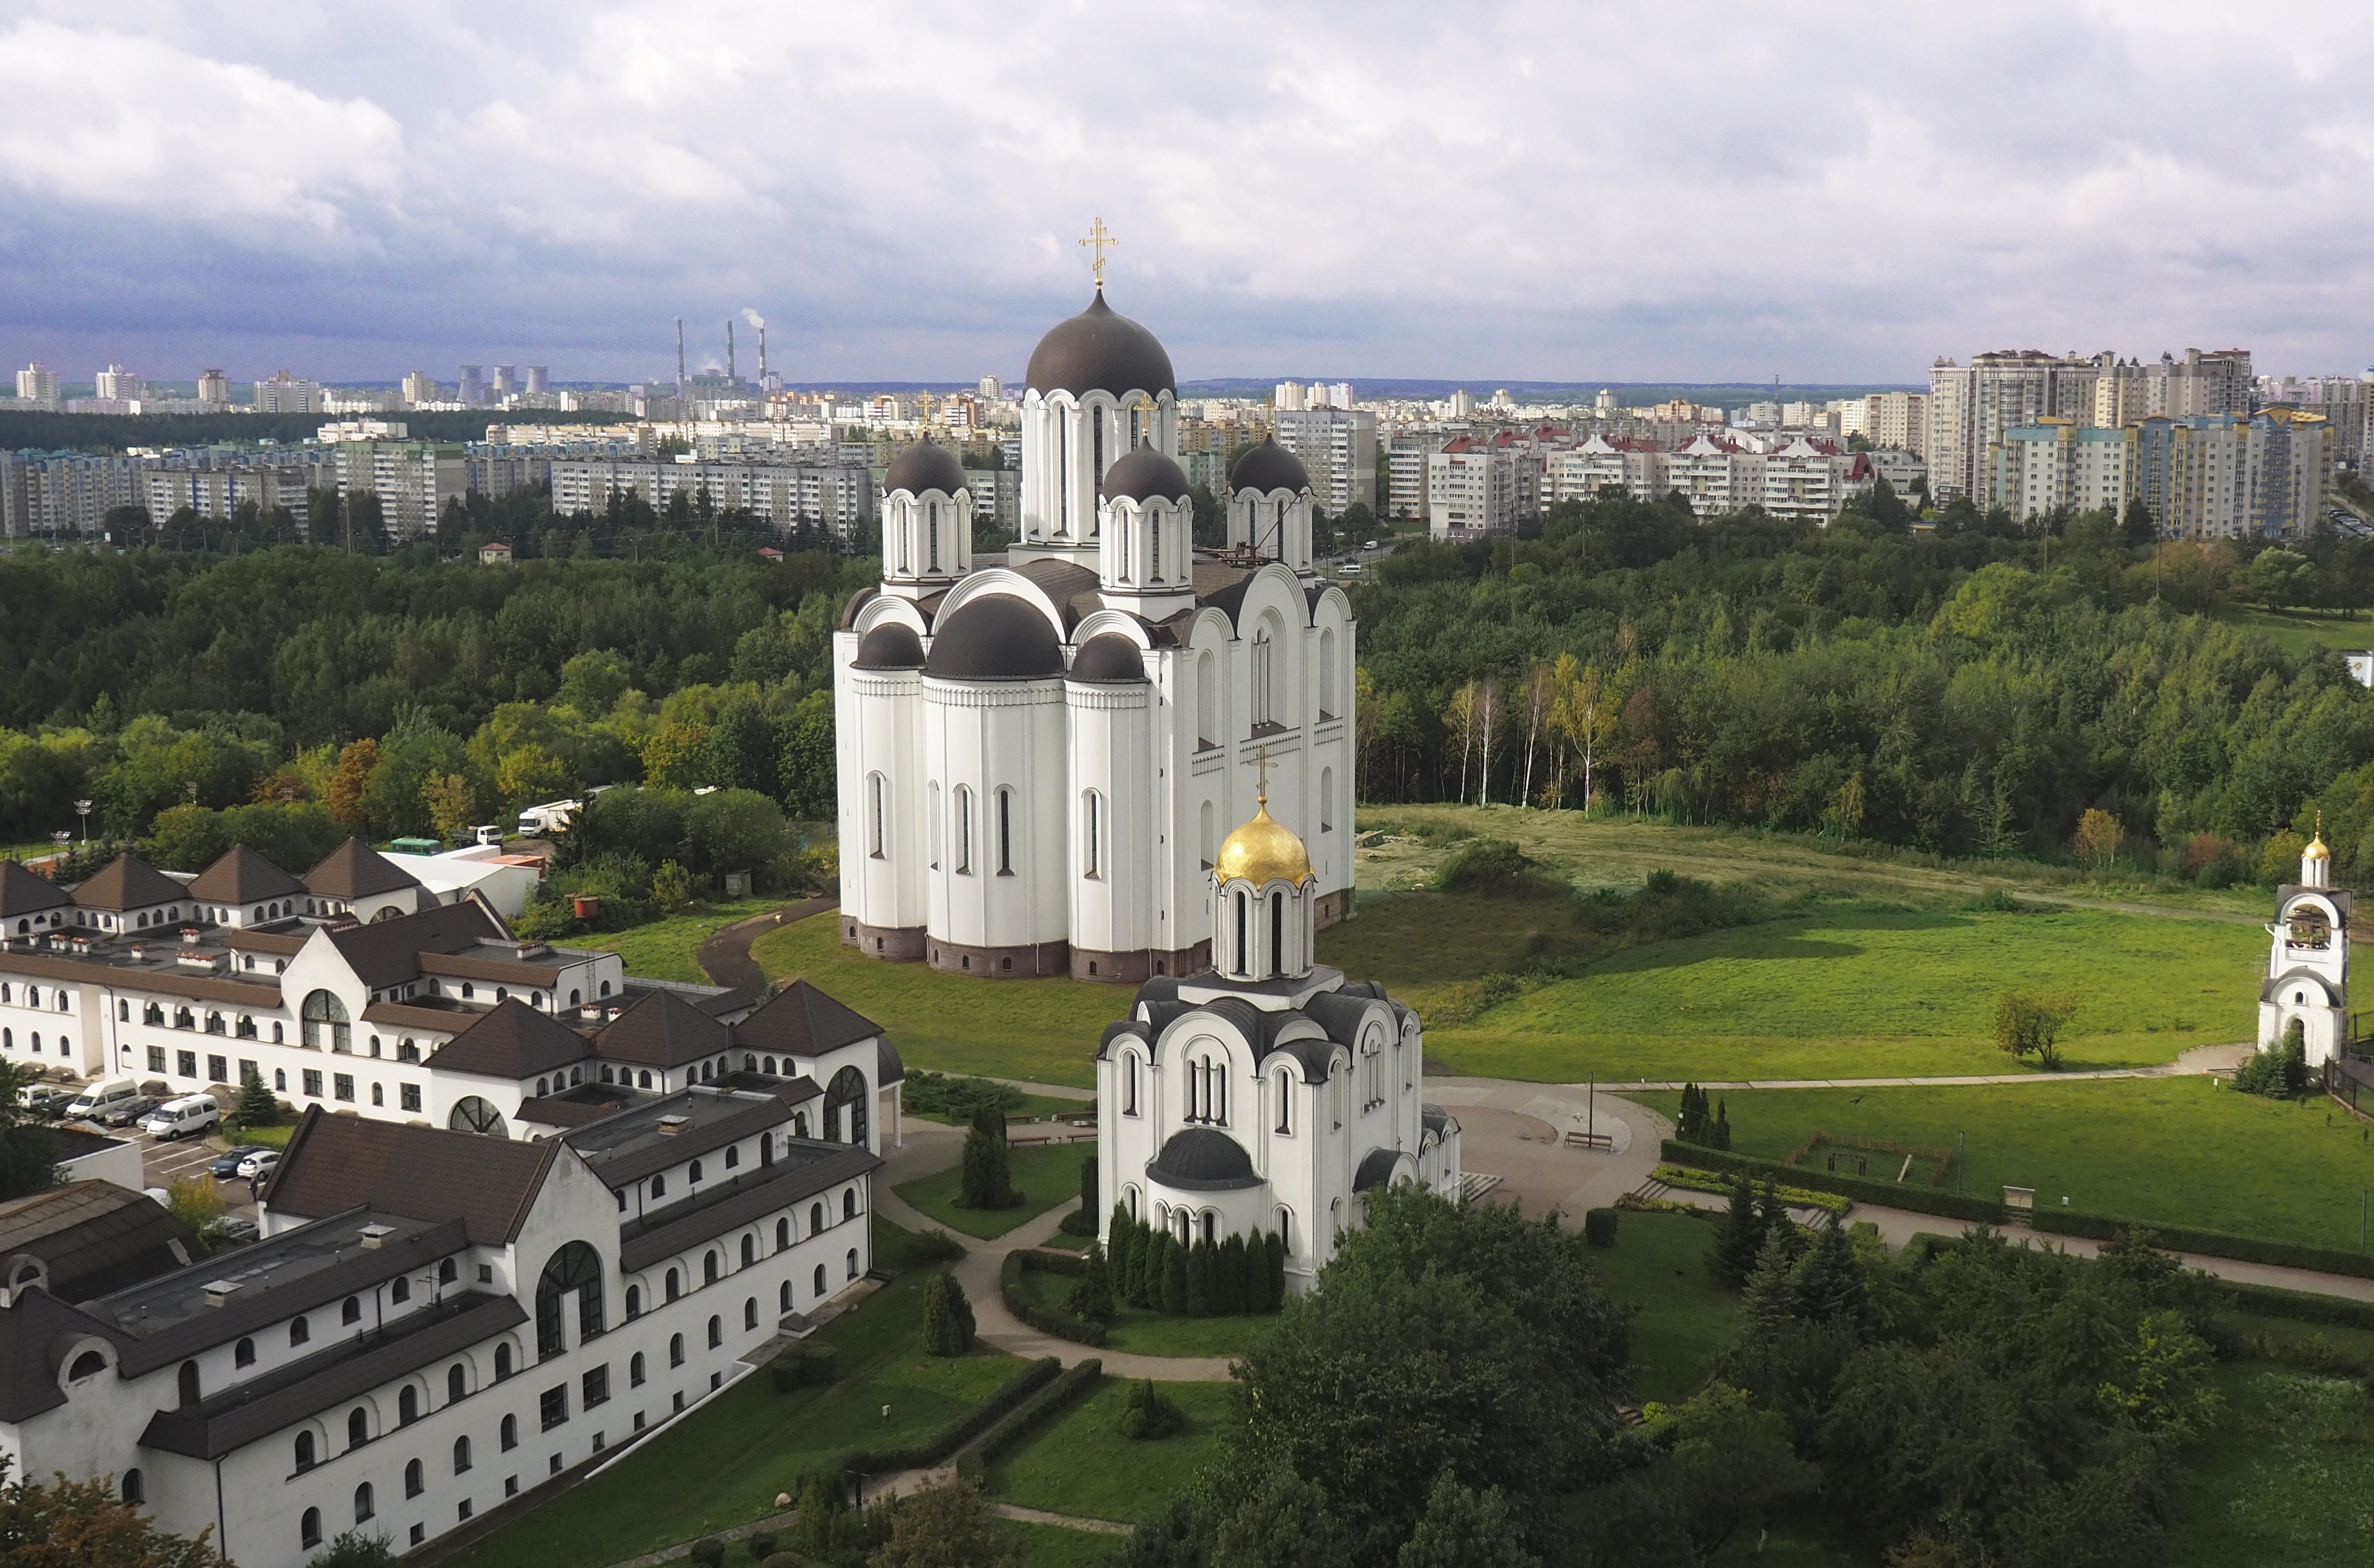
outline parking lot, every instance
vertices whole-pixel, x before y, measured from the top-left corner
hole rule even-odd
[[[104,1129],[87,1122],[65,1123],[137,1145],[141,1149],[146,1186],[164,1189],[178,1178],[197,1177],[212,1180],[206,1168],[233,1144],[222,1136],[191,1137],[164,1142],[129,1129]],[[225,1201],[225,1213],[254,1220],[257,1209],[244,1179],[232,1178],[216,1184]]]

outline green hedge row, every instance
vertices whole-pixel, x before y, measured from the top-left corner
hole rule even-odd
[[[845,1473],[882,1474],[894,1471],[928,1469],[945,1462],[948,1457],[1023,1403],[1030,1396],[1060,1377],[1064,1370],[1057,1358],[1050,1356],[1035,1361],[981,1403],[930,1433],[921,1444],[904,1448],[854,1451],[843,1457],[836,1467]]]
[[[2161,1249],[2365,1278],[2374,1278],[2374,1258],[2278,1240],[2177,1226],[2167,1226],[2056,1208],[2038,1208],[2030,1222],[2037,1231],[2103,1240],[2133,1227],[2150,1232],[2154,1245]]]
[[[2002,1223],[2004,1215],[1999,1199],[1984,1199],[1936,1188],[1874,1180],[1792,1165],[1782,1162],[1723,1151],[1668,1139],[1661,1144],[1661,1158],[1671,1164],[1726,1173],[1745,1172],[1751,1178],[1839,1195],[1860,1201],[1944,1216],[1973,1223]]]
[[[1037,1302],[1022,1286],[1022,1275],[1028,1270],[1076,1275],[1084,1266],[1084,1259],[1064,1254],[1017,1248],[1006,1255],[1001,1269],[1001,1293],[1007,1311],[1036,1330],[1074,1342],[1101,1348],[1108,1334],[1103,1325]]]
[[[2251,1282],[2223,1281],[2218,1282],[2228,1305],[2236,1310],[2312,1324],[2374,1330],[2374,1302],[2307,1293]]]
[[[976,1444],[958,1457],[958,1474],[975,1479],[1006,1452],[1091,1387],[1102,1377],[1101,1361],[1090,1357],[1070,1368],[1033,1398],[1002,1420]]]
[[[770,1365],[770,1374],[776,1392],[782,1393],[805,1387],[828,1385],[838,1377],[836,1347],[827,1343],[809,1343],[795,1346],[781,1353]]]

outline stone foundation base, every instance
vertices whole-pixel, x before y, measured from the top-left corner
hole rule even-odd
[[[1071,972],[1070,943],[1062,941],[999,947],[969,946],[931,938],[923,955],[934,969],[993,978],[1027,978],[1065,975]]]
[[[1176,977],[1196,973],[1209,966],[1209,942],[1181,951],[1143,950],[1118,952],[1073,948],[1071,952],[1071,973],[1074,979],[1101,983],[1138,984],[1157,976]]]
[[[1322,896],[1314,907],[1314,929],[1323,930],[1356,919],[1354,889],[1346,887]]]
[[[925,928],[882,928],[867,925],[844,917],[840,921],[842,944],[854,946],[868,955],[889,961],[912,962],[923,957],[927,941]]]

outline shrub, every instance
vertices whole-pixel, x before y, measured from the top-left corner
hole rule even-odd
[[[1611,1208],[1594,1208],[1585,1211],[1583,1235],[1587,1245],[1594,1247],[1612,1248],[1617,1244],[1618,1211]]]
[[[932,1227],[915,1234],[906,1246],[908,1257],[914,1261],[926,1263],[956,1260],[964,1256],[966,1250],[963,1245],[943,1228]]]
[[[1092,1240],[1086,1254],[1083,1270],[1066,1302],[1067,1308],[1075,1316],[1100,1323],[1110,1323],[1117,1314],[1111,1285],[1106,1256],[1100,1245]]]
[[[750,1556],[763,1565],[766,1559],[776,1555],[777,1537],[772,1531],[760,1531],[746,1539]]]
[[[2306,1090],[2309,1077],[2305,1059],[2304,1024],[2297,1017],[2288,1024],[2279,1045],[2255,1053],[2235,1076],[2234,1087],[2240,1092],[2274,1097],[2295,1097]]]
[[[678,861],[666,860],[661,862],[653,873],[652,883],[652,898],[662,913],[674,913],[686,907],[693,899],[693,883],[690,873]]]
[[[1475,891],[1505,895],[1537,895],[1556,890],[1556,882],[1542,875],[1535,863],[1512,841],[1502,839],[1478,839],[1463,846],[1450,854],[1437,873],[1436,887],[1445,891]]]
[[[691,1561],[704,1568],[722,1568],[724,1560],[726,1548],[723,1540],[716,1537],[707,1537],[695,1541],[689,1550],[688,1555]]]
[[[1026,1099],[1021,1090],[988,1079],[911,1071],[901,1087],[901,1103],[906,1110],[970,1125],[978,1111],[987,1105],[1008,1110],[1018,1107]]]
[[[926,1285],[923,1306],[923,1339],[928,1353],[942,1356],[960,1356],[970,1351],[975,1332],[974,1316],[960,1283],[949,1272],[935,1273]]]
[[[1120,1422],[1120,1431],[1125,1438],[1135,1441],[1154,1441],[1172,1435],[1184,1426],[1184,1414],[1176,1403],[1159,1391],[1149,1378],[1132,1385]]]
[[[1040,1303],[1022,1282],[1025,1271],[1068,1271],[1083,1266],[1081,1259],[1029,1249],[1017,1249],[1007,1254],[1001,1270],[1001,1294],[1005,1305],[1016,1317],[1036,1330],[1078,1343],[1100,1347],[1107,1338],[1104,1325]]]
[[[968,1209],[1000,1209],[1019,1206],[1025,1198],[1011,1186],[1009,1158],[1001,1113],[993,1113],[998,1129],[993,1134],[980,1119],[967,1134],[963,1151],[957,1206]]]
[[[1093,1211],[1086,1208],[1075,1208],[1065,1212],[1058,1222],[1058,1229],[1061,1234],[1076,1236],[1087,1237],[1096,1235],[1097,1222]]]
[[[2048,995],[2022,990],[2004,993],[1997,1000],[1994,1013],[1994,1032],[1999,1047],[2017,1059],[2034,1056],[2044,1068],[2056,1071],[2061,1067],[2058,1036],[2077,1010],[2075,998],[2060,994]]]
[[[249,1069],[243,1072],[240,1094],[235,1106],[233,1118],[241,1128],[257,1128],[274,1125],[278,1117],[277,1103],[256,1070]]]

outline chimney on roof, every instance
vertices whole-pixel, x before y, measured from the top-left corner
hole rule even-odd
[[[368,1249],[377,1249],[381,1247],[385,1238],[394,1234],[394,1227],[379,1223],[371,1223],[362,1227],[360,1234],[361,1245]]]
[[[206,1305],[213,1307],[224,1306],[241,1288],[236,1281],[217,1280],[205,1284],[202,1289]]]
[[[691,1117],[679,1114],[671,1114],[659,1117],[658,1131],[662,1136],[676,1136],[692,1125]]]

